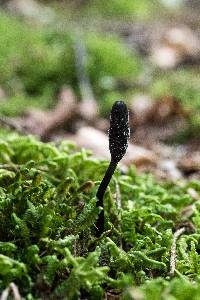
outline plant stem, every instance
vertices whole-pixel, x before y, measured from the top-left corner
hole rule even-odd
[[[172,278],[173,277],[175,273],[176,263],[176,246],[178,238],[187,230],[185,229],[187,228],[183,227],[179,229],[174,233],[173,238],[171,249],[170,262],[170,270],[169,274]]]
[[[107,187],[115,170],[117,166],[117,162],[116,162],[111,159],[110,163],[104,176],[103,180],[102,180],[97,192],[96,196],[98,200],[97,202],[97,206],[99,206],[103,207],[103,198]],[[99,236],[103,233],[104,229],[104,210],[102,210],[99,215],[96,225],[97,229],[97,235]]]

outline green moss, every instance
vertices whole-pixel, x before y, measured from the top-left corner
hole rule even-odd
[[[161,97],[167,95],[175,96],[178,100],[182,102],[186,107],[195,109],[200,110],[200,80],[198,75],[198,71],[192,70],[181,69],[174,72],[161,73],[159,76],[160,77],[156,76],[152,86],[151,87],[151,91],[153,95],[157,97]]]
[[[119,289],[125,299],[136,299],[130,295],[136,290],[145,295],[142,299],[170,299],[161,297],[168,291],[168,295],[173,295],[177,299],[181,299],[177,289],[181,284],[181,279],[175,279],[171,281],[167,278],[169,270],[170,251],[174,227],[182,220],[180,210],[193,203],[193,199],[187,194],[187,188],[191,186],[200,192],[200,186],[198,182],[191,183],[183,187],[171,184],[157,184],[150,175],[137,176],[133,168],[129,169],[127,175],[122,175],[117,171],[105,196],[105,232],[101,239],[95,239],[95,224],[99,211],[96,207],[96,190],[108,163],[95,160],[84,150],[77,152],[73,145],[68,142],[62,142],[58,145],[50,144],[43,144],[33,137],[22,137],[12,134],[0,139],[1,184],[0,191],[0,291],[13,281],[17,284],[22,295],[28,299],[42,299],[46,297],[50,299],[63,299],[68,295],[67,299],[78,299],[80,295],[92,299],[103,299],[107,289]],[[199,250],[200,234],[199,205],[196,201],[194,212],[190,219],[196,227],[196,233],[182,235],[177,244],[177,272],[188,278],[182,284],[192,299],[199,288]],[[120,210],[116,207],[115,200],[116,181],[119,185],[121,196],[122,206]],[[154,296],[149,297],[151,290]],[[189,280],[197,283],[192,284]]]
[[[180,101],[183,106],[188,112],[188,124],[187,128],[183,131],[178,133],[177,138],[176,136],[176,141],[180,142],[184,142],[190,138],[196,138],[199,136],[200,122],[199,114],[200,110],[200,81],[197,70],[188,69],[181,69],[174,72],[173,71],[159,74],[159,76],[155,76],[153,83],[150,88],[150,92],[153,96],[158,98],[166,96],[174,96],[179,101]]]
[[[53,100],[51,96],[47,94],[45,94],[40,96],[34,97],[21,95],[10,97],[8,100],[0,102],[0,112],[4,115],[12,117],[20,115],[27,110],[31,108],[35,108],[46,109],[53,105]]]
[[[135,53],[130,51],[123,43],[120,39],[114,36],[107,36],[103,38],[101,35],[97,35],[91,34],[86,39],[88,50],[88,71],[93,87],[95,93],[99,100],[101,105],[100,108],[102,113],[107,113],[110,107],[113,102],[113,100],[120,99],[125,97],[125,91],[121,92],[120,89],[117,89],[118,82],[122,81],[132,83],[136,81],[143,67],[142,62],[139,56]]]
[[[66,85],[70,85],[79,95],[79,86],[77,79],[75,64],[74,45],[74,38],[73,34],[63,30],[57,30],[50,26],[49,28],[33,26],[1,12],[0,15],[0,41],[1,45],[0,54],[0,62],[1,66],[0,75],[0,84],[12,98],[11,100],[0,104],[0,111],[8,115],[13,115],[22,112],[23,107],[34,106],[48,107],[52,104],[59,89]],[[104,95],[113,90],[113,86],[109,88],[108,92],[104,84],[107,79],[115,83],[119,80],[124,80],[135,81],[142,68],[141,61],[137,54],[131,53],[125,46],[122,40],[114,36],[105,36],[101,34],[95,34],[92,33],[83,35],[83,39],[86,45],[88,56],[88,64],[87,66],[89,77],[92,83],[92,87],[98,100]],[[21,98],[21,104],[19,104]]]
[[[151,1],[143,0],[112,0],[108,1],[104,0],[97,0],[93,1],[89,1],[88,5],[85,5],[84,10],[88,9],[91,14],[91,11],[94,15],[101,16],[108,18],[116,18],[116,17],[125,19],[140,18],[144,19],[148,18],[151,18],[154,13],[155,15],[155,10],[157,10],[162,7],[161,6],[160,2],[156,0]]]
[[[74,62],[71,37],[67,32],[58,34],[56,31],[51,28],[42,28],[35,26],[34,30],[32,26],[14,18],[1,13],[0,24],[0,41],[2,46],[0,52],[0,60],[2,67],[1,69],[2,73],[0,79],[1,85],[12,95],[22,96],[22,98],[26,98],[29,96],[34,97],[48,96],[50,103],[58,90],[62,85],[74,82]],[[40,99],[37,100],[40,104]]]
[[[89,35],[86,41],[89,53],[89,71],[91,78],[95,81],[105,76],[111,76],[120,79],[126,79],[131,76],[134,77],[138,76],[141,69],[141,63],[139,58],[130,51],[127,48],[120,40],[119,38],[109,35],[104,37],[103,39],[101,35]]]
[[[186,279],[182,278],[176,278],[174,279],[170,282],[165,280],[161,278],[158,278],[158,279],[150,281],[146,283],[142,286],[139,288],[131,288],[128,292],[124,299],[129,300],[137,299],[148,300],[188,300],[186,299],[196,300],[199,298],[200,288],[200,282],[192,283]]]

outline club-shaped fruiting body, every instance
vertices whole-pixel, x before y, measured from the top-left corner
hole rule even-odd
[[[129,124],[128,110],[126,104],[122,101],[116,101],[113,105],[110,116],[110,120],[109,139],[109,148],[111,155],[111,160],[112,160],[118,163],[122,158],[125,154],[128,146],[128,139],[130,135]]]
[[[103,197],[107,187],[116,168],[118,163],[122,158],[126,152],[128,145],[128,139],[130,134],[129,125],[128,110],[126,104],[122,101],[116,101],[113,105],[110,116],[109,142],[109,147],[111,155],[111,160],[103,179],[98,189],[96,197],[97,197],[97,206],[103,207]],[[101,211],[98,218],[96,225],[97,229],[98,229],[97,234],[98,236],[103,233],[104,229],[104,213],[105,212]]]

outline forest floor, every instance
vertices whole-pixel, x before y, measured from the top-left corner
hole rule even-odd
[[[0,227],[0,300],[7,300],[11,292],[15,299],[118,299],[152,300],[167,299],[197,299],[200,292],[199,275],[199,254],[200,224],[199,220],[200,180],[200,40],[198,2],[192,7],[194,1],[187,1],[186,6],[169,7],[162,1],[113,1],[63,1],[59,5],[52,1],[12,0],[2,1],[0,12],[0,137],[0,183],[0,215],[2,221]],[[117,100],[124,100],[128,106],[131,135],[128,150],[118,169],[105,196],[105,231],[100,238],[95,235],[95,222],[99,213],[95,196],[110,157],[107,133],[109,126],[109,115],[112,104]]]

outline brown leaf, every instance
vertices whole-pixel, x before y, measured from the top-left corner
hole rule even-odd
[[[75,114],[75,98],[73,93],[71,89],[64,88],[60,93],[59,100],[56,107],[52,110],[46,111],[38,110],[34,109],[27,111],[24,117],[15,119],[21,126],[26,132],[40,136],[43,140],[47,140],[50,134],[56,129],[64,125],[65,123],[70,121]]]
[[[161,68],[166,69],[173,68],[187,60],[195,60],[199,59],[200,55],[200,41],[193,31],[189,27],[185,26],[178,26],[180,27],[175,27],[168,29],[162,37],[157,45],[154,45],[152,52],[152,61]]]
[[[152,118],[152,114],[154,109],[154,103],[152,99],[148,96],[144,94],[138,94],[134,96],[129,106],[131,114],[132,114],[132,119],[131,117],[134,126],[136,126],[144,124],[149,121],[150,118]]]
[[[175,97],[171,96],[166,96],[156,101],[153,101],[149,96],[143,95],[138,95],[134,97],[130,106],[130,110],[133,115],[133,121],[135,126],[141,125],[147,123],[162,123],[167,121],[172,117],[186,117],[187,113],[183,108],[180,102]]]
[[[79,104],[79,112],[81,116],[81,117],[90,122],[93,121],[94,121],[97,116],[98,112],[97,104],[95,100],[93,99],[89,99],[85,100],[82,100]]]
[[[200,153],[198,152],[193,152],[191,156],[191,153],[188,153],[183,157],[179,160],[178,165],[179,167],[184,173],[189,174],[191,173],[200,171]]]
[[[106,159],[110,160],[109,143],[107,135],[100,131],[91,127],[84,127],[80,129],[79,129],[76,135],[70,137],[72,138],[76,143],[79,147],[84,147],[84,148],[92,150],[93,153],[95,157]],[[142,147],[134,145],[130,143],[129,144],[128,149],[126,154],[122,160],[122,164],[129,165],[133,163],[137,166],[139,167],[142,165],[148,164],[150,163],[154,164],[156,160],[156,157],[153,152]]]

